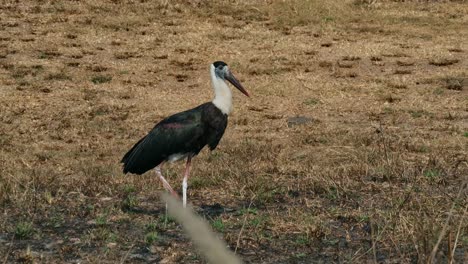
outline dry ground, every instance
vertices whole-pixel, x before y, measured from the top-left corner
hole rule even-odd
[[[235,109],[224,137],[215,153],[204,151],[194,159],[193,177],[189,183],[189,200],[236,253],[247,263],[312,263],[347,262],[412,263],[425,262],[436,245],[435,262],[446,263],[454,257],[457,263],[467,262],[468,231],[466,186],[468,170],[468,4],[464,1],[278,1],[228,0],[211,3],[207,1],[141,1],[123,0],[97,1],[26,1],[2,0],[0,7],[0,262],[36,262],[107,263],[123,262],[200,263],[205,262],[176,222],[164,220],[164,207],[157,193],[163,189],[152,171],[141,176],[122,175],[119,161],[123,154],[161,118],[211,100],[208,66],[215,60],[225,60],[252,94],[250,100],[234,90]],[[179,190],[183,165],[179,163],[166,168],[169,181]]]

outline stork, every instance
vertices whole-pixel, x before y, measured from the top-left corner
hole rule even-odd
[[[183,204],[185,208],[187,199],[187,182],[189,177],[192,157],[196,156],[207,144],[211,151],[216,148],[226,129],[228,116],[232,109],[232,96],[231,91],[225,81],[228,81],[249,98],[249,94],[231,72],[227,64],[221,61],[217,61],[210,65],[211,80],[215,95],[214,99],[210,102],[202,104],[192,109],[175,114],[164,119],[155,125],[153,129],[144,137],[137,142],[124,156],[121,161],[123,164],[123,172],[126,173],[142,174],[154,168],[157,175],[160,179],[164,188],[174,196],[178,198],[177,194],[163,176],[162,171],[162,166],[167,162],[173,162],[187,158],[183,180],[182,184]]]

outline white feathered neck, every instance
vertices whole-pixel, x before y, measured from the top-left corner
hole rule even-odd
[[[227,115],[229,115],[232,110],[232,94],[230,89],[224,80],[218,77],[215,72],[215,68],[213,64],[212,65],[211,63],[210,68],[211,79],[215,95],[215,97],[212,102],[217,108],[221,110],[221,112]]]

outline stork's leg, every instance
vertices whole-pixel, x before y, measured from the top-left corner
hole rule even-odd
[[[156,168],[155,166],[155,171],[156,173],[159,177],[162,183],[164,188],[174,196],[178,198],[178,196],[175,192],[170,185],[163,176],[161,170],[162,166],[164,162],[161,162]],[[165,208],[165,216],[164,225],[167,226],[168,218],[168,206],[166,201]]]
[[[163,164],[163,162],[156,167],[155,168],[156,173],[159,177],[163,184],[164,188],[174,196],[174,197],[179,198],[178,194],[174,191],[170,185],[163,176],[161,172],[161,168]]]
[[[187,195],[187,183],[189,176],[190,171],[191,159],[192,157],[189,155],[187,159],[186,166],[184,174],[184,177],[182,185],[183,189],[183,205],[184,209],[186,207]]]

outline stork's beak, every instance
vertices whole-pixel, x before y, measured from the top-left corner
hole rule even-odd
[[[227,80],[240,91],[247,96],[250,97],[249,93],[245,90],[245,89],[240,83],[234,75],[229,71],[228,72],[225,76],[226,81]]]

